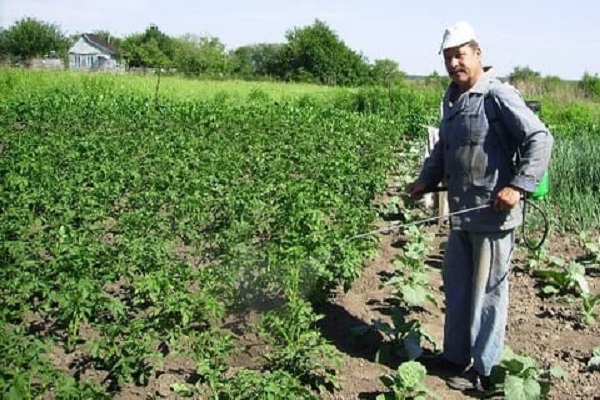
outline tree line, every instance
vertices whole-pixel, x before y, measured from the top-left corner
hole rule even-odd
[[[114,36],[105,30],[91,31],[119,50],[117,58],[126,68],[157,69],[172,71],[190,77],[255,80],[265,79],[290,82],[299,82],[345,86],[356,86],[382,84],[387,86],[397,84],[406,78],[406,73],[401,71],[397,62],[390,59],[378,59],[371,62],[359,52],[352,49],[324,22],[317,19],[310,25],[287,30],[283,43],[262,43],[243,46],[230,50],[216,37],[188,34],[173,38],[163,32],[155,25],[149,25],[144,32],[131,34],[123,38]],[[68,35],[62,32],[59,26],[26,16],[7,28],[0,28],[0,59],[5,63],[27,64],[29,60],[40,57],[54,56],[67,62],[69,48],[81,35]],[[528,67],[516,66],[506,79],[512,83],[533,83],[549,91],[563,84],[560,78],[552,76],[545,77]],[[587,96],[600,98],[600,77],[586,72],[578,83],[579,89]],[[449,79],[434,72],[424,80],[444,88],[449,83]]]
[[[360,53],[353,50],[323,21],[315,20],[312,25],[288,30],[283,43],[262,43],[243,46],[230,50],[216,37],[187,34],[175,38],[164,33],[155,25],[148,26],[144,32],[131,34],[123,38],[113,36],[105,30],[89,32],[100,36],[119,50],[118,59],[126,68],[158,68],[174,71],[190,77],[233,77],[243,79],[264,79],[346,86],[356,86],[379,83],[394,84],[405,77],[397,62],[389,59],[382,59],[370,62]],[[52,55],[66,61],[69,48],[81,35],[69,36],[62,32],[59,26],[28,17],[18,21],[6,29],[0,29],[0,53],[5,63],[24,63],[34,58]]]

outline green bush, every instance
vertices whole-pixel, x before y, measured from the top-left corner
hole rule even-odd
[[[583,90],[586,95],[593,98],[600,98],[600,77],[596,74],[592,75],[586,72],[579,83],[579,87]]]

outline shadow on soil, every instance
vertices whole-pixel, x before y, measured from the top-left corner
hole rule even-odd
[[[351,357],[361,358],[374,363],[379,363],[395,370],[405,360],[390,355],[389,351],[384,351],[387,343],[381,333],[373,329],[370,324],[352,315],[346,309],[336,304],[327,303],[318,305],[317,312],[325,316],[319,322],[318,326],[324,337],[330,341],[338,350]],[[435,376],[445,381],[452,376],[448,372],[428,367],[428,375]],[[372,391],[360,393],[357,399],[366,400],[374,400],[382,392]],[[480,398],[477,394],[463,393],[466,398]],[[382,304],[382,314],[387,312]],[[392,300],[387,298],[383,303]],[[377,356],[381,350],[381,357]]]
[[[372,329],[370,324],[354,316],[341,306],[329,303],[325,303],[318,306],[316,311],[325,317],[319,321],[318,326],[324,337],[328,340],[340,351],[352,357],[362,358],[371,362],[375,362],[377,353],[383,342],[383,336],[378,332]]]
[[[315,306],[316,312],[324,316],[317,325],[324,337],[341,352],[353,358],[361,358],[370,362],[381,364],[395,370],[404,360],[399,357],[390,355],[389,343],[379,331],[373,327],[372,322],[366,322],[348,312],[345,308],[336,304],[324,303]],[[373,300],[366,303],[369,306],[383,315],[390,315],[393,308],[399,307],[398,299],[390,297],[380,301]],[[416,307],[410,311],[416,312],[423,311],[420,307]]]
[[[351,314],[343,307],[337,304],[327,303],[315,305],[316,312],[325,316],[318,322],[318,327],[325,338],[341,352],[351,357],[363,359],[373,363],[380,363],[395,371],[402,362],[408,361],[389,354],[394,351],[386,351],[389,343],[381,333],[373,328],[371,324]],[[389,315],[392,309],[400,306],[395,298],[391,297],[380,301],[374,301],[366,304],[384,315]],[[453,375],[446,371],[434,368],[428,368],[428,375],[437,377],[446,382]],[[358,399],[365,400],[374,400],[383,392],[373,391],[359,393]],[[482,398],[480,394],[476,393],[462,392],[463,398]],[[410,312],[426,312],[417,307]],[[426,355],[431,355],[427,349]]]

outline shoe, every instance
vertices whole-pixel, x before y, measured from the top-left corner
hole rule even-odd
[[[490,377],[479,374],[472,367],[462,373],[451,377],[447,381],[447,386],[453,389],[461,391],[482,394],[492,394],[492,385]]]
[[[451,377],[447,380],[447,386],[453,389],[461,391],[465,391],[474,390],[476,386],[478,379],[478,375],[474,369],[470,368],[470,369],[465,370],[458,374]]]
[[[476,389],[482,392],[491,393],[493,388],[492,382],[490,376],[478,375],[479,381],[479,385],[476,385]]]
[[[420,363],[424,365],[428,371],[440,371],[447,372],[453,374],[458,374],[462,373],[466,369],[466,365],[457,364],[448,360],[441,354],[436,354],[432,355],[424,355],[417,359]]]

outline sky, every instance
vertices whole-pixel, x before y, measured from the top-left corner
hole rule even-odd
[[[484,64],[494,66],[498,76],[506,76],[517,67],[528,67],[544,76],[555,76],[569,80],[579,80],[585,73],[600,74],[600,0],[489,0],[485,1],[383,0],[175,0],[0,0],[0,26],[8,28],[23,17],[30,17],[58,25],[65,34],[72,34],[103,30],[120,37],[142,32],[152,23],[169,36],[188,34],[217,37],[230,51],[242,45],[262,43],[284,43],[286,32],[311,25],[317,18],[326,23],[346,45],[364,56],[371,62],[378,59],[390,59],[397,62],[400,69],[410,75],[428,75],[435,71],[445,75],[443,62],[438,52],[444,29],[459,20],[466,20],[473,26],[483,50]]]

